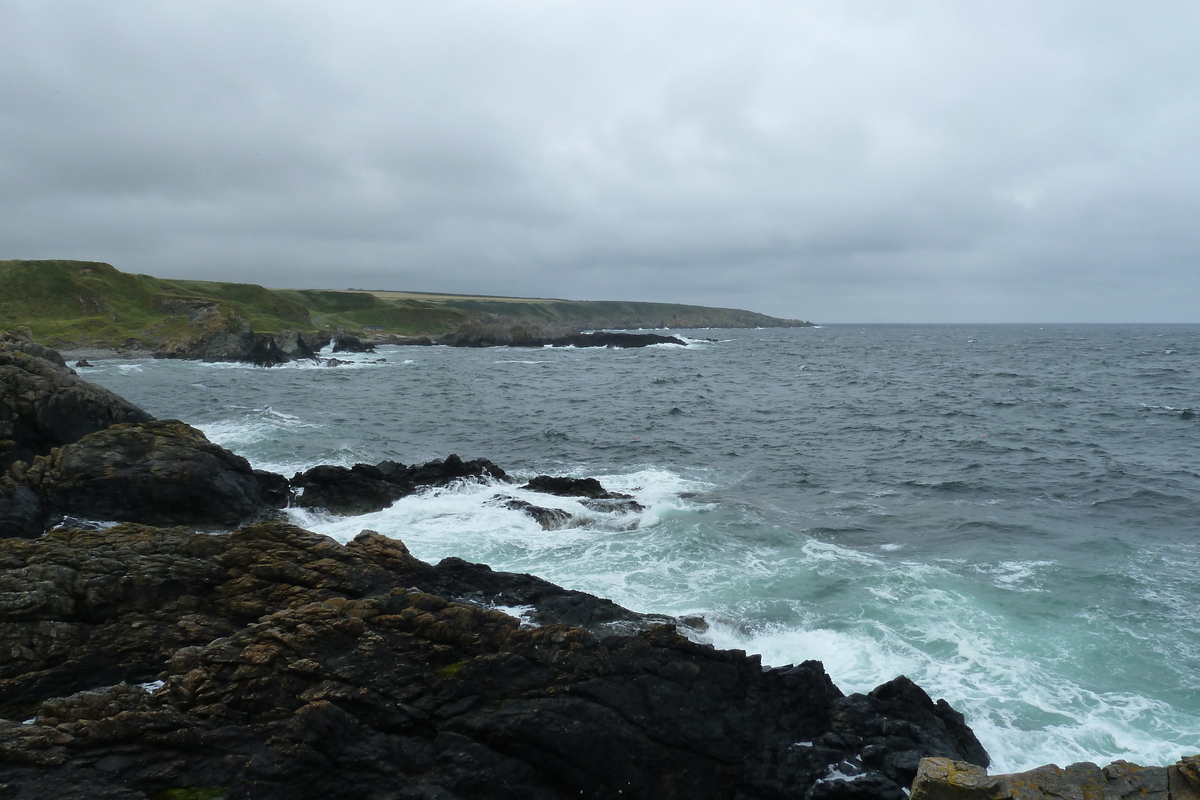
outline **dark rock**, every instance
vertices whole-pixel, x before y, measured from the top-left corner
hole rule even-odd
[[[205,305],[190,316],[191,328],[183,335],[163,343],[154,353],[154,357],[242,362],[268,367],[302,359],[316,360],[316,351],[328,340],[319,340],[315,349],[300,331],[284,331],[278,334],[256,333],[245,319],[217,305]]]
[[[302,507],[325,510],[335,514],[352,515],[369,513],[386,508],[410,492],[407,489],[361,471],[335,465],[322,465],[294,475],[290,485],[303,490],[296,503]]]
[[[524,513],[533,518],[545,530],[557,530],[568,526],[573,519],[571,514],[562,509],[542,507],[508,495],[496,495],[491,502],[506,508]]]
[[[390,460],[376,465],[358,464],[351,468],[328,465],[318,466],[292,477],[291,486],[303,490],[297,502],[302,507],[325,510],[333,513],[351,515],[374,512],[389,506],[399,499],[423,488],[443,486],[457,480],[488,480],[507,481],[507,476],[502,469],[486,459],[478,459],[466,463],[453,453],[445,459],[409,467]]]
[[[451,454],[444,460],[434,460],[418,466],[412,466],[401,472],[392,472],[387,480],[414,487],[433,486],[444,486],[456,480],[470,479],[477,480],[490,480],[507,482],[509,480],[505,471],[487,459],[477,459],[465,462],[455,454]]]
[[[23,352],[29,355],[48,361],[61,368],[66,369],[67,364],[59,351],[35,342],[28,328],[21,327],[14,332],[0,331],[0,348]]]
[[[0,503],[0,516],[18,516],[21,508],[29,509],[29,491],[39,497],[45,515],[69,515],[92,519],[168,524],[232,526],[286,503],[282,477],[252,470],[247,460],[209,442],[200,431],[174,419],[153,422],[117,424],[36,458],[32,465],[17,464],[6,478],[7,500]]]
[[[853,747],[815,743],[840,724],[843,744],[869,740],[879,727],[906,730],[914,743],[941,736],[880,706],[907,691],[865,701],[873,711],[861,730],[837,710],[844,699],[817,661],[764,671],[756,657],[694,644],[665,625],[605,636],[559,623],[525,628],[506,614],[453,600],[463,588],[549,613],[555,599],[567,610],[603,610],[598,597],[569,604],[572,594],[530,576],[511,576],[450,558],[435,567],[414,559],[400,543],[366,532],[345,546],[288,525],[270,522],[218,537],[123,524],[106,532],[58,530],[41,539],[0,541],[0,653],[0,724],[0,785],[19,786],[20,797],[177,797],[190,795],[291,800],[306,798],[692,798],[894,797],[895,782],[867,764],[840,786],[834,768],[855,759]],[[161,689],[135,686],[157,677]],[[614,615],[639,616],[609,603]]]
[[[442,343],[457,347],[484,347],[497,346],[534,347],[555,346],[632,348],[660,344],[687,345],[677,337],[643,333],[603,332],[584,333],[545,326],[525,320],[513,322],[491,322],[476,320],[464,324],[442,338]]]
[[[278,345],[274,337],[262,334],[252,334],[244,357],[235,358],[231,360],[246,361],[260,367],[273,367],[290,361]]]
[[[289,360],[318,360],[317,351],[321,350],[328,342],[327,338],[318,336],[311,343],[302,332],[295,331],[284,331],[274,337],[277,348]]]
[[[1196,416],[1194,411],[1190,409],[1184,409],[1180,411],[1179,415],[1181,419],[1188,420],[1192,419]]]
[[[44,502],[35,490],[28,486],[17,482],[9,475],[2,475],[0,479],[0,538],[14,537],[27,538],[35,538],[44,532],[49,513]]]
[[[35,456],[48,454],[52,448],[77,441],[84,436],[120,422],[144,422],[154,419],[149,414],[108,390],[80,379],[59,358],[53,362],[14,347],[9,341],[0,344],[0,470],[19,460],[29,462]]]
[[[615,497],[626,498],[630,495],[617,495],[608,491],[594,478],[583,478],[557,477],[545,475],[538,475],[520,488],[558,496],[571,497],[581,497],[597,499],[607,499]]]
[[[371,353],[375,352],[375,345],[365,342],[358,337],[347,334],[339,334],[333,338],[333,352],[367,353]]]
[[[601,513],[619,513],[624,514],[637,513],[644,511],[646,507],[630,497],[613,497],[609,498],[590,499],[586,498],[579,501],[585,507]]]
[[[94,365],[89,362],[85,359],[80,359],[76,362],[75,367],[80,368],[93,367]]]
[[[253,470],[253,475],[258,484],[260,495],[259,503],[268,508],[283,508],[289,505],[293,498],[290,482],[285,476],[263,470]]]
[[[990,763],[987,754],[959,713],[942,699],[936,703],[918,686],[905,676],[900,676],[871,691],[868,695],[854,694],[835,703],[830,730],[835,733],[854,735],[862,739],[862,760],[870,767],[902,786],[909,786],[915,777],[921,757],[960,753],[959,759],[985,767]],[[896,719],[905,721],[897,725]]]
[[[639,333],[605,332],[575,334],[561,342],[551,342],[554,346],[599,347],[632,348],[643,347],[658,344],[672,344],[686,346],[686,342],[676,337],[667,335]]]
[[[595,478],[574,478],[539,475],[520,488],[559,496],[584,498],[580,503],[593,510],[603,512],[634,513],[644,511],[645,507],[627,494],[607,491]]]

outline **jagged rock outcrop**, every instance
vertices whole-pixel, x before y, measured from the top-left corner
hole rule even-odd
[[[321,337],[310,343],[302,332],[284,331],[278,334],[256,333],[245,319],[226,308],[212,304],[204,306],[191,315],[189,331],[161,344],[154,352],[155,357],[219,361],[244,362],[266,367],[275,366],[294,360],[317,360],[316,351],[328,343],[328,337]]]
[[[286,504],[290,490],[284,477],[252,469],[246,460],[208,441],[200,431],[176,420],[116,424],[35,458],[31,465],[18,461],[0,481],[0,536],[39,536],[49,521],[64,515],[91,520],[132,521],[154,524],[185,524],[230,527]]]
[[[373,343],[366,342],[358,337],[348,334],[339,334],[333,337],[333,352],[364,353],[371,353],[375,352],[375,347]]]
[[[67,367],[57,352],[28,341],[0,341],[0,471],[19,460],[29,462],[34,456],[48,454],[52,448],[77,441],[85,435],[101,430],[114,423],[151,421],[153,416],[110,391],[81,379]]]
[[[927,758],[922,760],[911,793],[911,800],[1056,800],[1062,798],[1081,798],[1088,800],[1200,800],[1200,756],[1190,756],[1168,767],[1142,766],[1119,760],[1102,768],[1092,762],[1079,762],[1063,768],[1052,764],[1019,773],[988,775],[984,767],[945,758]]]
[[[657,334],[609,332],[582,333],[575,330],[539,325],[528,321],[506,322],[493,322],[474,320],[461,325],[441,339],[442,343],[457,347],[485,347],[498,346],[531,347],[556,346],[633,348],[659,344],[687,345],[684,341],[676,337]]]
[[[571,514],[563,509],[538,506],[527,501],[508,495],[499,494],[490,499],[489,503],[525,514],[535,520],[545,530],[556,530],[566,527],[572,522],[573,518]]]
[[[603,613],[602,604],[527,576],[510,576],[451,559],[434,567],[414,559],[400,543],[366,532],[347,545],[274,522],[215,537],[125,524],[106,532],[59,530],[41,539],[0,541],[0,787],[12,798],[81,796],[130,799],[193,796],[265,800],[365,798],[744,798],[901,797],[907,751],[961,759],[983,751],[956,715],[901,679],[866,696],[843,697],[817,662],[764,670],[756,657],[693,643],[666,627],[610,604],[610,620],[572,626],[567,617],[585,607]],[[535,605],[549,624],[528,628],[509,616],[457,598]],[[856,781],[840,780],[848,764],[861,753],[865,765]],[[556,597],[568,614],[553,621]]]
[[[505,471],[485,458],[465,462],[454,453],[443,460],[434,460],[421,465],[408,466],[388,459],[376,465],[357,464],[350,468],[331,465],[321,465],[292,476],[291,485],[301,491],[296,503],[302,507],[324,510],[339,514],[350,515],[369,513],[388,507],[397,500],[422,488],[446,485],[456,480],[485,480],[508,481]]]
[[[558,496],[581,498],[581,504],[598,511],[616,511],[627,513],[644,511],[645,507],[636,501],[629,494],[607,491],[596,478],[576,478],[539,475],[520,488]]]
[[[15,332],[0,331],[0,347],[18,351],[46,360],[59,367],[66,369],[67,365],[62,355],[57,350],[35,342],[29,329],[25,327],[18,327]]]

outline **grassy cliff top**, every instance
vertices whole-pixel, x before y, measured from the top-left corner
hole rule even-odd
[[[691,327],[776,327],[808,324],[797,320],[783,320],[743,310],[660,303],[492,297],[391,291],[272,289],[252,284],[167,279],[124,273],[107,263],[63,260],[0,260],[0,330],[27,325],[40,341],[59,347],[152,347],[186,333],[197,316],[215,309],[225,317],[241,317],[257,331],[340,329],[356,333],[365,329],[405,335],[442,335],[469,319],[488,316],[586,328]]]

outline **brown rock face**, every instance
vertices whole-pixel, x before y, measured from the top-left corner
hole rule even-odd
[[[62,363],[61,356],[51,350],[58,363],[27,352],[30,347],[40,347],[29,343],[0,342],[0,470],[19,460],[29,462],[36,456],[48,454],[51,448],[75,442],[84,436],[121,422],[146,422],[154,419],[151,415],[108,390],[80,379]]]
[[[1060,800],[1065,797],[1087,800],[1199,800],[1200,781],[1194,779],[1196,765],[1200,763],[1200,756],[1191,756],[1170,767],[1142,766],[1119,760],[1102,768],[1090,762],[1081,762],[1062,768],[1053,763],[1024,772],[989,776],[984,768],[944,758],[923,758],[912,787],[911,800]]]
[[[40,539],[0,541],[0,786],[0,796],[138,798],[689,798],[904,797],[889,759],[908,750],[960,758],[979,744],[912,684],[903,680],[871,695],[843,697],[816,662],[765,671],[756,658],[699,645],[620,607],[583,628],[552,621],[558,610],[600,609],[605,600],[453,559],[433,567],[412,557],[401,543],[367,532],[346,546],[291,526],[271,522],[219,537],[126,524],[105,532],[60,530]],[[549,623],[532,628],[479,602],[526,602]],[[835,770],[860,772],[855,781],[829,780]],[[613,634],[615,617],[625,617],[626,634]],[[880,766],[850,764],[861,752]]]

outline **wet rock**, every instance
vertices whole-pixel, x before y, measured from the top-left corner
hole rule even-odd
[[[961,760],[985,767],[989,764],[987,753],[978,742],[960,714],[942,699],[936,703],[918,686],[905,676],[900,676],[865,694],[853,694],[839,701],[834,710],[830,731],[844,735],[851,734],[861,740],[861,756],[864,763],[902,786],[909,786],[916,776],[921,757],[962,753]],[[905,720],[896,725],[896,719]]]
[[[117,424],[36,458],[31,465],[17,464],[6,477],[6,501],[0,501],[0,516],[18,516],[21,507],[28,507],[31,492],[39,498],[42,512],[49,518],[60,514],[92,519],[167,524],[232,526],[286,503],[281,476],[254,471],[245,459],[209,442],[201,432],[175,419],[150,422]]]
[[[35,456],[48,454],[52,448],[77,441],[85,435],[102,430],[115,423],[148,421],[154,419],[149,414],[108,390],[81,379],[62,362],[61,356],[54,360],[47,360],[9,342],[1,342],[0,347],[0,470],[17,461],[31,461]]]
[[[444,486],[458,480],[484,480],[507,481],[507,475],[501,468],[486,459],[464,462],[459,456],[452,454],[444,460],[436,460],[420,465],[408,466],[389,460],[376,465],[358,464],[350,468],[328,465],[319,466],[293,476],[291,485],[302,491],[297,502],[302,507],[325,510],[338,514],[351,515],[369,513],[388,507],[397,500],[423,488]]]
[[[374,512],[390,506],[397,500],[409,493],[407,488],[386,481],[362,468],[370,465],[357,465],[353,468],[331,465],[321,465],[295,475],[291,480],[291,486],[303,490],[296,503],[302,507],[325,510],[335,514],[354,515]]]
[[[371,353],[375,352],[375,348],[374,344],[366,342],[356,336],[348,334],[338,334],[333,339],[333,352],[364,353]]]
[[[275,366],[295,360],[317,360],[316,351],[328,341],[320,334],[314,334],[314,341],[310,343],[304,333],[296,331],[284,331],[278,334],[256,333],[245,319],[228,309],[214,304],[202,306],[190,315],[190,329],[183,334],[163,343],[154,353],[155,357],[221,361],[243,362],[266,367]]]
[[[538,475],[520,488],[558,496],[581,498],[581,503],[590,509],[602,512],[634,513],[644,511],[645,507],[627,494],[607,491],[596,478],[575,478]]]
[[[508,495],[495,495],[490,502],[508,509],[524,513],[534,519],[545,530],[557,530],[568,526],[573,519],[570,513],[562,509],[542,507]]]
[[[457,347],[485,347],[498,346],[533,347],[556,346],[630,348],[661,344],[687,345],[678,337],[644,333],[601,332],[583,333],[559,327],[540,325],[526,320],[514,321],[496,321],[474,320],[460,326],[442,338],[442,343]]]
[[[861,731],[836,712],[844,699],[817,662],[764,670],[756,657],[697,644],[618,606],[526,576],[507,575],[452,558],[432,566],[413,558],[402,544],[366,531],[346,546],[288,525],[269,522],[219,537],[126,524],[105,532],[58,530],[41,539],[0,541],[0,717],[0,785],[20,786],[21,797],[171,797],[198,790],[230,798],[672,798],[893,797],[899,786],[869,765],[842,786],[830,778],[880,726],[909,730],[908,739],[923,741],[920,722],[894,717],[883,706]],[[581,616],[629,617],[630,634],[556,623],[523,628],[509,615],[454,599],[472,595],[554,616],[556,606]]]
[[[74,366],[77,368],[84,368],[93,367],[94,365],[90,363],[87,359],[79,359]]]

